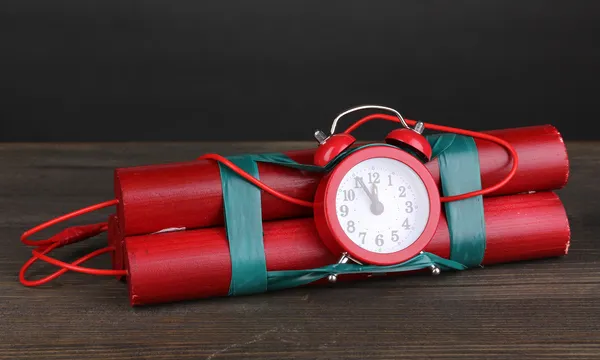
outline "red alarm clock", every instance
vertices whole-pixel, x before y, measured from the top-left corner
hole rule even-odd
[[[396,111],[405,128],[393,130],[385,139],[386,144],[371,144],[351,150],[354,139],[351,135],[342,133],[325,137],[319,130],[315,135],[321,144],[315,155],[315,163],[322,166],[348,152],[321,181],[316,192],[314,204],[314,217],[318,233],[330,251],[341,256],[339,262],[344,263],[351,260],[359,264],[390,265],[401,263],[419,254],[431,240],[439,222],[441,207],[439,190],[432,176],[423,163],[431,158],[431,147],[422,134],[423,126],[419,123],[411,129]],[[335,275],[331,275],[329,281],[335,281]]]

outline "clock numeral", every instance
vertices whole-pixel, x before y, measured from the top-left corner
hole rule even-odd
[[[365,232],[360,232],[359,235],[361,238],[363,246],[365,243],[365,238],[367,233]]]
[[[407,230],[411,229],[410,228],[409,221],[408,223],[408,218],[406,218],[402,225],[402,227],[403,227]]]
[[[344,201],[353,201],[355,198],[355,194],[353,190],[352,189],[350,190],[343,190],[344,192]]]
[[[399,187],[399,193],[400,191],[399,196],[401,197],[405,197],[406,195],[406,187],[402,186]]]
[[[393,186],[392,181],[392,176],[391,174],[389,175],[388,176],[389,181],[388,186]]]
[[[391,239],[393,242],[397,242],[399,239],[398,230],[392,230],[391,235]]]
[[[413,207],[413,203],[410,201],[406,201],[405,206],[406,204],[406,212],[408,213],[412,213],[414,209]]]
[[[376,184],[380,183],[380,174],[377,172],[373,172],[375,173],[369,173],[369,183],[372,184]]]
[[[341,215],[342,217],[346,217],[348,215],[349,211],[349,209],[347,205],[343,205],[340,207]]]
[[[377,246],[383,246],[384,243],[383,234],[378,234],[375,239],[375,242]]]
[[[347,230],[349,233],[353,233],[355,230],[355,225],[353,221],[348,221],[347,226]]]

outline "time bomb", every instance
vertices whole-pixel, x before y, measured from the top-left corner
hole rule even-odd
[[[321,131],[315,132],[318,148],[282,154],[241,155],[226,158],[216,154],[207,154],[192,162],[117,169],[115,173],[115,199],[62,216],[25,232],[21,238],[25,244],[38,247],[20,272],[20,281],[27,286],[43,285],[67,271],[116,276],[127,281],[132,306],[213,296],[240,295],[311,284],[368,278],[374,274],[399,274],[425,268],[437,275],[442,270],[461,270],[482,265],[566,254],[570,237],[567,218],[562,204],[555,194],[542,192],[563,187],[568,175],[568,160],[561,136],[551,125],[481,133],[404,119],[395,109],[370,105],[350,109],[334,119],[329,136]],[[117,210],[108,223],[71,227],[46,240],[29,240],[36,232],[83,214],[108,206],[116,206]],[[48,256],[53,249],[94,236],[108,230],[109,245],[70,264]],[[398,123],[401,127],[391,131],[382,142],[357,145],[351,133],[361,125],[377,118]],[[25,276],[27,270],[38,258],[59,267],[59,271],[41,279],[29,280]],[[335,133],[337,123],[346,114],[371,109],[383,110],[394,115],[378,113],[360,119],[343,132]],[[113,269],[91,269],[80,264],[103,253],[113,253]],[[456,134],[452,135],[422,135],[428,130]],[[465,229],[472,232],[471,241],[464,236]],[[538,194],[508,195],[542,190]]]

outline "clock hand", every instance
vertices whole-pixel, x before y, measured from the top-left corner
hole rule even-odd
[[[379,200],[376,195],[369,191],[362,178],[357,178],[357,180],[361,187],[365,192],[371,201],[371,205],[370,208],[371,212],[375,215],[380,215],[383,211],[383,205]]]
[[[371,192],[376,200],[379,201],[378,196],[378,191],[377,187],[375,183],[372,184],[372,188]]]
[[[357,180],[361,187],[365,192],[371,201],[373,203],[378,201],[378,199],[370,192],[362,179],[363,178],[358,177]]]
[[[384,210],[384,206],[382,202],[379,200],[378,195],[378,189],[375,183],[373,183],[372,186],[372,191],[373,196],[376,201],[372,203],[371,208],[372,213],[376,215],[378,215],[382,214]]]

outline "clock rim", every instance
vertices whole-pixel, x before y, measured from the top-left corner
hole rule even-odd
[[[332,252],[346,253],[355,260],[365,263],[382,266],[398,264],[415,256],[425,248],[433,238],[440,219],[441,205],[439,190],[429,170],[417,158],[401,149],[382,145],[369,147],[358,150],[344,158],[322,181],[317,192],[315,204],[315,221],[319,234]],[[425,185],[429,203],[429,217],[424,229],[419,237],[410,246],[398,251],[384,254],[372,252],[361,247],[353,242],[345,233],[337,217],[335,197],[342,179],[354,166],[368,159],[382,157],[400,161],[416,172]]]

